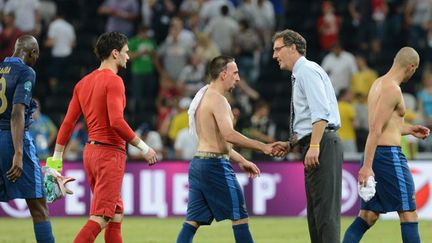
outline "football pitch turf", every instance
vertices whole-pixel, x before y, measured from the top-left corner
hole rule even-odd
[[[260,243],[305,243],[309,242],[306,218],[288,218],[252,217],[250,221],[250,226],[255,242]],[[183,218],[172,218],[164,219],[150,218],[126,217],[122,226],[124,243],[174,243],[183,221]],[[33,227],[30,219],[22,219],[0,218],[0,243],[26,243],[35,242],[33,234]],[[379,220],[375,226],[369,230],[361,242],[364,243],[397,243],[401,242],[400,225],[398,221],[384,220]],[[210,226],[201,227],[194,238],[194,242],[213,243],[232,243],[234,240],[230,221],[222,221],[224,222],[214,223]],[[53,229],[57,243],[69,243],[73,241],[74,237],[86,220],[86,218],[52,218]],[[420,221],[419,228],[422,242],[432,242],[432,221]],[[342,218],[342,235],[351,222],[353,218]],[[103,231],[95,242],[103,243]]]

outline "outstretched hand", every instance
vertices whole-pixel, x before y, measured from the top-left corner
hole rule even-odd
[[[260,171],[259,169],[253,162],[245,160],[247,161],[240,163],[239,162],[239,167],[245,172],[248,174],[248,177],[253,179],[260,175]]]
[[[430,129],[424,126],[420,125],[413,125],[410,130],[411,130],[410,134],[418,138],[423,139],[424,139],[429,136],[430,132]]]

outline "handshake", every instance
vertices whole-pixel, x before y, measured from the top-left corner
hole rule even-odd
[[[53,159],[53,157],[48,157],[46,161],[46,165],[43,169],[44,175],[44,191],[46,196],[47,202],[51,203],[66,196],[68,194],[73,194],[73,192],[65,187],[66,184],[76,179],[69,177],[65,177],[61,175],[62,167],[62,159]]]
[[[281,141],[277,141],[279,142],[275,142],[268,144],[264,144],[263,148],[261,150],[264,154],[269,155],[273,157],[283,157],[287,155],[291,148],[291,146],[289,142],[287,141],[285,142]]]

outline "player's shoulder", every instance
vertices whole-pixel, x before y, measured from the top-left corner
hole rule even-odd
[[[208,90],[206,93],[207,98],[210,103],[217,104],[221,102],[226,102],[226,98],[224,96],[217,92],[212,90]]]
[[[10,73],[16,75],[34,75],[36,74],[35,70],[31,67],[24,63],[18,62],[2,62],[0,65],[1,68],[2,66],[2,69],[10,69],[9,72]]]
[[[400,86],[390,78],[386,78],[384,76],[382,81],[383,83],[383,87],[381,90],[381,92],[387,95],[393,96],[391,95],[401,94],[402,92]]]
[[[111,70],[107,69],[102,69],[104,70],[96,70],[99,71],[99,76],[100,74],[103,78],[105,80],[109,82],[123,82],[122,78],[117,74],[115,73]]]

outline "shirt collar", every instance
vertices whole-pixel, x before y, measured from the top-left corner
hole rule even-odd
[[[4,60],[4,62],[18,62],[24,64],[24,62],[21,58],[17,57],[6,57]]]
[[[294,77],[296,72],[297,73],[301,66],[305,63],[306,63],[307,59],[303,56],[301,56],[296,62],[293,67],[293,70],[292,73]]]

